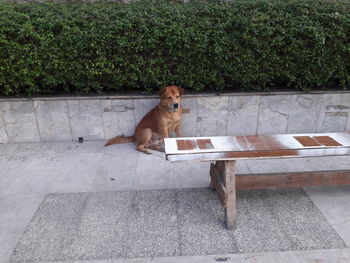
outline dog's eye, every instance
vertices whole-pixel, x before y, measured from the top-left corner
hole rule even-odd
[[[171,96],[168,96],[167,99],[171,99]]]
[[[181,96],[176,96],[176,98],[179,98]]]

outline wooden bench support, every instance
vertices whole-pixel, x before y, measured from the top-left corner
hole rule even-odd
[[[337,171],[324,171],[302,172],[279,173],[259,174],[244,174],[236,176],[236,189],[253,189],[276,188],[303,187],[310,186],[321,186],[344,185],[350,185],[350,170],[339,170]]]
[[[234,159],[229,161],[216,161],[215,165],[212,162],[210,169],[211,182],[210,185],[211,189],[215,189],[219,195],[225,210],[225,217],[227,229],[232,230],[236,229],[237,224],[236,219],[236,198],[235,175],[235,163]]]
[[[212,190],[216,190],[218,193],[223,206],[226,207],[227,205],[227,199],[228,195],[226,187],[223,182],[222,176],[221,175],[215,164],[212,163],[210,168],[210,172],[211,180],[210,186]]]

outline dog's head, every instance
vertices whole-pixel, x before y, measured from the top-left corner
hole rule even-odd
[[[160,103],[166,110],[171,112],[175,112],[179,110],[181,106],[181,97],[184,92],[184,89],[180,87],[176,86],[167,86],[160,90],[158,94],[159,94],[161,98],[161,102]]]

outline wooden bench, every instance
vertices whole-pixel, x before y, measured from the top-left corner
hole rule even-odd
[[[309,186],[350,184],[350,170],[336,171],[323,171],[295,172],[272,174],[261,176],[257,175],[241,176],[236,179],[235,168],[236,160],[245,159],[280,158],[300,158],[311,157],[342,156],[350,154],[350,133],[346,132],[344,133],[281,134],[277,135],[237,136],[203,137],[171,138],[165,139],[165,149],[166,159],[172,162],[191,161],[212,162],[210,168],[210,176],[211,178],[210,187],[218,192],[220,198],[225,209],[225,217],[227,229],[236,229],[236,189],[253,189],[269,187],[292,187]]]

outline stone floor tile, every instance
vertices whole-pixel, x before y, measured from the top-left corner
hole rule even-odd
[[[138,257],[176,255],[179,253],[179,244],[178,221],[176,206],[176,194],[174,190],[163,190],[161,191],[139,191],[135,193],[132,202],[132,208],[124,242],[124,257]]]

